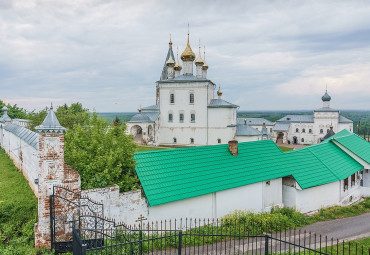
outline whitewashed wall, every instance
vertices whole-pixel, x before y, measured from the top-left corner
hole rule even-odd
[[[15,165],[22,173],[28,181],[31,188],[35,195],[37,196],[38,190],[38,186],[35,182],[35,179],[38,179],[39,164],[38,159],[38,150],[37,150],[12,133],[1,128],[2,133],[1,140],[1,146],[6,152],[13,161]]]
[[[262,140],[262,136],[261,135],[258,135],[254,136],[236,136],[236,140],[241,143],[241,142],[245,142],[256,141]]]
[[[114,219],[116,223],[119,222],[123,222],[129,225],[134,225],[138,223],[136,221],[140,215],[148,218],[148,207],[147,200],[141,195],[141,191],[139,190],[132,191],[120,193],[118,185],[114,185],[103,188],[101,188],[86,190],[82,191],[80,195],[89,197],[93,201],[103,204],[104,216],[110,218]]]
[[[363,176],[363,186],[366,187],[370,187],[370,170],[366,169],[364,169]]]

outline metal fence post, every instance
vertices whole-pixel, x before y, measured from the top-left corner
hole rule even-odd
[[[87,245],[88,244],[82,244],[81,251],[81,255],[86,255]]]
[[[267,235],[265,235],[265,255],[268,255],[269,250],[268,252],[269,244],[269,236]]]
[[[179,237],[178,250],[178,255],[181,255],[182,245],[182,230],[180,230],[179,232],[179,236],[178,239]]]
[[[139,254],[142,255],[143,246],[142,237],[142,231],[140,228],[139,235]]]
[[[49,198],[50,214],[50,228],[51,244],[51,249],[55,248],[54,247],[54,239],[53,222],[53,195],[50,195]]]

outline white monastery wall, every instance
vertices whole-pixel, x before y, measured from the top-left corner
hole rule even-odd
[[[236,139],[239,143],[244,142],[257,141],[262,140],[262,136],[236,136]]]
[[[369,169],[364,169],[363,172],[363,186],[366,187],[370,187],[370,173]]]
[[[91,200],[102,203],[104,211],[104,216],[113,219],[117,222],[123,222],[129,225],[137,224],[136,220],[137,220],[141,214],[145,217],[148,217],[148,207],[147,200],[142,197],[140,190],[131,191],[122,193],[119,192],[119,185],[113,185],[104,188],[100,188],[81,191],[81,195],[89,197]]]
[[[38,193],[38,186],[39,185],[35,184],[35,179],[38,179],[39,172],[38,151],[27,143],[12,133],[2,128],[1,146],[6,152],[19,170],[25,177],[27,179],[30,186],[36,197]]]
[[[321,208],[332,206],[339,204],[340,198],[340,194],[338,191],[340,188],[340,182],[339,181],[327,184],[306,189],[302,190],[296,190],[296,209],[303,213],[307,213],[310,212],[315,211]]]
[[[296,206],[296,188],[291,186],[283,185],[282,188],[283,198],[282,198],[284,206],[285,207],[295,208]]]
[[[277,206],[281,207],[283,206],[282,187],[282,178],[277,178],[279,179],[268,180],[270,181],[261,182],[263,191],[263,207],[265,211],[270,211],[273,206]]]

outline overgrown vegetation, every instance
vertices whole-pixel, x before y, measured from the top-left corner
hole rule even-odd
[[[37,221],[37,200],[30,188],[27,181],[14,165],[3,149],[0,149],[0,241],[0,254],[53,254],[46,249],[41,250],[34,248],[34,225]]]
[[[284,152],[285,152],[293,150],[293,148],[291,148],[283,146],[277,146]]]
[[[67,128],[65,136],[65,161],[73,168],[79,172],[81,179],[81,188],[86,189],[106,187],[106,186],[116,184],[120,187],[120,191],[127,191],[139,188],[140,184],[134,169],[135,164],[133,158],[136,147],[131,136],[125,134],[126,128],[117,117],[111,124],[104,120],[99,118],[96,113],[91,113],[79,103],[69,105],[59,106],[56,110],[57,117],[61,125]],[[29,115],[30,119],[29,128],[33,130],[35,126],[40,125],[46,116],[48,108],[38,112],[34,112]]]

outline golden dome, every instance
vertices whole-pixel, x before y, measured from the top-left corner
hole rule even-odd
[[[195,55],[190,46],[189,41],[189,32],[188,34],[187,43],[186,47],[184,51],[181,55],[182,62],[183,61],[194,61],[195,59]]]
[[[175,63],[171,55],[171,53],[169,57],[169,58],[166,62],[167,67],[174,67],[175,65]]]
[[[204,63],[203,59],[201,58],[200,47],[199,48],[199,53],[198,57],[195,62],[195,65],[198,66],[202,66]]]
[[[217,95],[220,96],[222,96],[222,92],[220,88],[220,86],[217,92]]]

